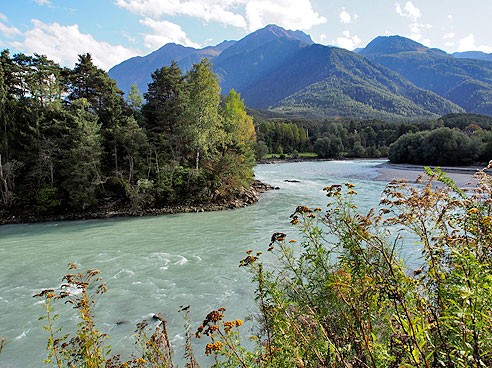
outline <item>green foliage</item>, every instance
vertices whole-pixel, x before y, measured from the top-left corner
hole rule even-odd
[[[307,136],[305,128],[295,123],[268,121],[263,121],[258,127],[258,140],[264,142],[269,147],[269,151],[278,153],[279,147],[280,145],[287,154],[295,150],[302,151],[306,148]]]
[[[206,59],[198,64],[195,64],[186,77],[188,93],[188,103],[184,114],[187,122],[184,129],[189,139],[190,145],[195,154],[195,169],[199,170],[200,158],[200,154],[214,153],[216,139],[220,140],[222,120],[219,114],[220,94],[220,89],[217,78],[212,71],[210,62]]]
[[[70,133],[72,145],[66,151],[64,155],[64,167],[63,171],[66,178],[61,186],[67,191],[71,206],[83,209],[93,206],[97,203],[97,191],[103,180],[101,169],[101,158],[102,152],[100,130],[101,126],[97,121],[97,117],[85,109],[87,103],[85,99],[77,100],[77,109],[74,114]]]
[[[429,131],[405,134],[390,146],[389,154],[389,158],[392,162],[399,163],[425,164],[436,165],[463,165],[470,164],[478,158],[481,152],[481,142],[475,137],[471,137],[456,129],[452,129],[444,127]]]
[[[326,212],[301,206],[292,214],[291,221],[303,234],[302,242],[288,241],[285,233],[274,233],[269,249],[278,260],[262,265],[260,251],[254,257],[250,251],[240,264],[250,268],[258,285],[257,294],[264,330],[261,344],[257,351],[266,362],[264,366],[281,367],[299,366],[308,367],[469,367],[488,366],[492,364],[490,324],[492,320],[492,290],[490,242],[491,222],[489,196],[492,180],[483,170],[475,175],[478,182],[471,195],[463,195],[443,173],[428,171],[431,176],[427,185],[417,188],[400,181],[391,182],[385,190],[380,207],[365,214],[359,213],[354,203],[355,190],[353,184],[333,185],[324,189],[332,202]],[[418,246],[422,256],[407,267],[399,251],[404,240],[414,238],[418,241],[405,243],[405,247]],[[446,186],[432,187],[432,177],[442,182]]]
[[[143,104],[143,98],[140,92],[135,84],[131,84],[131,89],[128,95],[127,99],[129,107],[135,110],[139,110]]]
[[[44,213],[49,213],[57,211],[62,203],[58,189],[57,187],[44,186],[38,193],[36,197],[37,204],[35,209],[39,212]]]
[[[261,141],[257,141],[255,147],[255,156],[257,160],[261,159],[263,157],[267,154],[269,153],[269,149],[267,145],[264,141],[260,140]]]
[[[326,136],[322,138],[318,138],[314,144],[313,149],[316,154],[321,158],[335,158],[340,157],[343,150],[342,140],[338,137],[332,136]]]
[[[0,208],[2,215],[37,212],[56,214],[62,211],[83,211],[98,208],[119,210],[125,207],[129,210],[187,202],[203,202],[234,196],[251,184],[253,174],[255,133],[251,118],[245,112],[245,107],[239,95],[232,91],[226,99],[224,106],[220,106],[220,89],[210,63],[205,60],[193,67],[187,75],[183,75],[177,64],[158,69],[152,75],[145,104],[137,89],[133,89],[125,102],[123,94],[105,72],[94,65],[90,54],[81,55],[73,70],[64,69],[42,56],[10,55],[6,49],[0,56]]]
[[[145,207],[153,203],[154,199],[154,187],[153,182],[147,179],[139,179],[135,185],[130,184],[128,183],[125,187],[127,196],[128,196],[132,208],[137,210],[141,208]]]

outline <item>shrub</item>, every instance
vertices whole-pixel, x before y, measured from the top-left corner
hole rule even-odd
[[[55,187],[48,186],[44,186],[44,187],[40,189],[36,197],[36,211],[40,213],[51,213],[57,211],[62,203],[58,189]]]
[[[482,171],[476,174],[478,185],[469,194],[462,191],[441,172],[427,170],[431,179],[424,186],[414,186],[401,181],[391,182],[384,191],[380,207],[365,214],[359,213],[353,199],[357,195],[352,184],[333,185],[324,189],[332,202],[325,213],[319,208],[298,207],[291,217],[303,235],[302,242],[288,241],[285,233],[274,233],[269,249],[277,257],[279,268],[266,271],[258,256],[245,258],[240,265],[250,267],[258,284],[257,293],[265,329],[263,355],[272,367],[492,367],[492,231],[491,203],[492,179]],[[403,241],[402,234],[416,239],[422,255],[418,267],[407,267],[397,250]],[[439,180],[446,185],[433,187],[432,180]]]

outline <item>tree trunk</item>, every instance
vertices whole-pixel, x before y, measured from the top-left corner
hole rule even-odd
[[[133,174],[134,164],[133,155],[129,155],[129,180],[128,180],[131,185],[133,182]]]
[[[196,155],[195,165],[195,169],[198,170],[199,168],[199,160],[200,152],[201,151],[197,150]]]

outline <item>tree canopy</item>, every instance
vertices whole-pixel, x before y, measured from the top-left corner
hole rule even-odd
[[[251,118],[246,115],[244,105],[238,94],[232,92],[221,105],[220,88],[207,59],[196,65],[184,76],[176,63],[156,70],[144,99],[134,86],[126,101],[114,81],[101,69],[94,65],[90,54],[82,54],[73,69],[62,68],[43,56],[18,54],[11,56],[7,49],[0,54],[0,207],[2,215],[25,213],[54,214],[106,206],[137,208],[165,206],[178,203],[212,201],[232,197],[251,184],[254,153],[255,133]]]

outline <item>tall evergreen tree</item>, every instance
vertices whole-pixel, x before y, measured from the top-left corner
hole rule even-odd
[[[183,150],[186,143],[183,140],[183,120],[186,107],[187,98],[184,77],[177,63],[173,62],[169,67],[165,66],[157,70],[151,75],[152,81],[148,86],[148,91],[144,95],[146,102],[142,107],[142,113],[144,117],[149,139],[157,152],[160,152],[164,160],[171,159],[179,163],[183,162],[184,158],[184,154]]]
[[[89,110],[89,104],[86,99],[81,98],[73,103],[74,108],[73,117],[70,128],[68,138],[72,143],[64,154],[65,159],[63,171],[65,179],[63,183],[63,187],[67,192],[72,207],[84,210],[96,204],[97,202],[97,192],[103,182],[103,175],[101,171],[101,160],[102,150],[100,130],[101,126],[98,122],[97,116]]]

